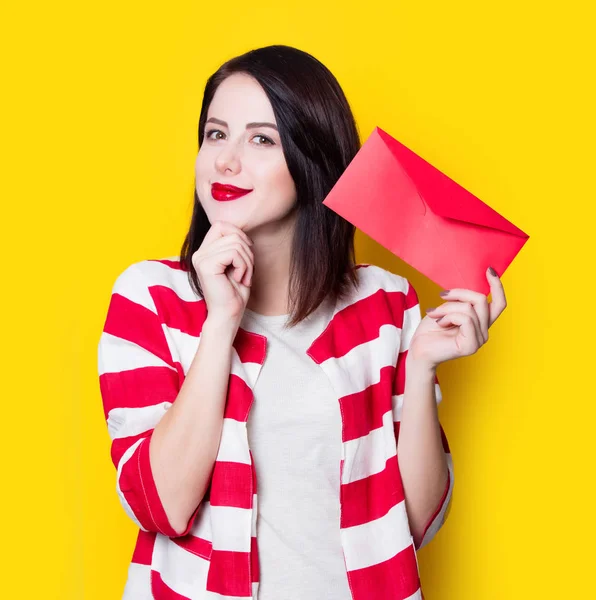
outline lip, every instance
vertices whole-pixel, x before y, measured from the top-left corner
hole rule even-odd
[[[235,186],[216,183],[212,183],[211,190],[212,196],[215,200],[220,201],[228,201],[236,199],[245,195],[253,191],[249,189],[239,188]]]

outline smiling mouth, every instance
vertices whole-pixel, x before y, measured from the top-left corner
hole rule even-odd
[[[246,195],[253,190],[249,190],[229,185],[225,185],[214,183],[211,187],[211,193],[213,198],[217,201],[228,201],[236,199]]]

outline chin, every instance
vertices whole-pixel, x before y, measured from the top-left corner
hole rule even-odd
[[[226,210],[218,205],[214,207],[212,206],[208,209],[204,207],[208,218],[212,225],[215,221],[223,221],[231,224],[241,229],[246,232],[250,231],[253,228],[251,223],[247,223],[247,218],[243,216],[241,211],[234,210],[232,209]]]

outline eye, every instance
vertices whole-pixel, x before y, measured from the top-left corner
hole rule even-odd
[[[222,138],[226,136],[225,135],[221,130],[211,129],[212,130],[208,130],[205,134],[205,138],[215,140],[220,139],[224,139]],[[217,137],[217,135],[214,137],[211,135],[215,133],[216,134],[221,134],[222,137]]]
[[[274,145],[274,143],[272,140],[265,136],[260,134],[256,134],[253,138],[254,139],[260,138],[260,139],[265,141],[263,142],[264,141],[258,142],[257,141],[257,145]]]

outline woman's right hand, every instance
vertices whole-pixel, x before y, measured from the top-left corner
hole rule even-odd
[[[240,322],[250,295],[250,289],[254,267],[253,243],[245,232],[231,223],[216,220],[212,225],[200,246],[192,256],[192,263],[199,279],[210,317],[225,322],[230,320]]]

